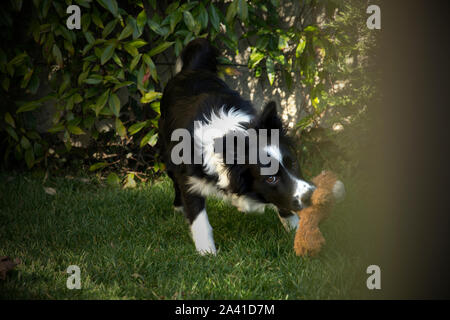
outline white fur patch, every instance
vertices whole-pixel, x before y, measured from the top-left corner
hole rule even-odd
[[[275,159],[281,164],[282,164],[282,155],[280,150],[279,147],[278,147],[274,145],[269,145],[264,148],[264,149],[269,155],[271,157]]]
[[[291,175],[290,175],[296,184],[296,186],[294,192],[293,197],[298,199],[300,202],[302,206],[306,205],[301,200],[303,195],[311,189],[315,189],[315,187],[308,183]]]
[[[232,194],[231,197],[231,201],[232,205],[236,207],[239,211],[244,212],[252,212],[263,213],[266,205],[267,204],[261,203],[244,195],[240,195]]]
[[[189,186],[189,192],[195,193],[200,195],[204,197],[211,196],[215,196],[221,198],[226,198],[224,192],[218,189],[215,184],[204,179],[199,178],[190,176],[192,177],[188,177],[187,182]]]
[[[191,225],[191,231],[193,240],[197,251],[202,255],[207,254],[211,254],[216,255],[216,249],[213,237],[213,230],[209,222],[207,214],[204,208],[197,216]]]
[[[222,155],[214,151],[214,143],[215,139],[225,136],[228,132],[237,131],[246,132],[242,124],[251,122],[252,116],[235,108],[225,111],[224,106],[216,113],[214,110],[206,121],[199,121],[195,123],[194,134],[194,140],[197,150],[202,150],[203,162],[203,166],[206,173],[210,175],[218,175],[218,184],[220,188],[226,188],[229,184],[229,180],[228,176]]]
[[[213,196],[229,202],[234,206],[240,211],[245,212],[263,212],[266,205],[248,197],[244,195],[228,194],[219,189],[215,184],[204,179],[199,178],[190,176],[187,182],[189,185],[189,191],[200,195],[204,197]]]

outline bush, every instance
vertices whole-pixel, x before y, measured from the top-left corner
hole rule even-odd
[[[0,130],[5,134],[0,146],[4,154],[4,163],[8,166],[25,164],[28,168],[80,163],[88,164],[93,171],[120,164],[126,172],[157,172],[164,168],[159,161],[156,147],[162,75],[156,66],[162,61],[170,62],[169,57],[177,57],[188,42],[197,37],[207,37],[218,47],[237,52],[239,40],[247,40],[250,52],[248,66],[256,76],[266,75],[272,85],[277,77],[284,80],[288,89],[299,84],[305,87],[312,106],[310,115],[300,121],[297,128],[304,130],[316,125],[314,121],[326,110],[333,98],[336,106],[347,103],[330,94],[334,75],[345,76],[342,62],[350,54],[361,55],[362,51],[354,48],[356,42],[342,33],[336,34],[336,26],[317,21],[319,16],[328,21],[347,8],[346,13],[356,5],[338,5],[333,1],[302,1],[301,22],[289,27],[284,26],[278,11],[278,1],[245,0],[221,1],[122,1],[110,0],[35,0],[31,2],[12,0],[4,3],[0,9],[1,24],[0,75],[2,102]],[[65,26],[69,14],[65,11],[71,3],[81,7],[81,30],[70,30]],[[51,123],[45,127],[39,116],[46,109],[51,115]],[[230,61],[222,60],[222,74],[230,73]],[[83,137],[94,140],[86,147],[83,143]],[[345,38],[346,43],[338,43]]]

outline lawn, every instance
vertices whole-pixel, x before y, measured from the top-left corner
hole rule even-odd
[[[295,255],[293,249],[294,232],[286,233],[275,212],[268,208],[264,214],[244,214],[219,200],[209,199],[207,205],[210,221],[213,226],[218,255],[214,257],[198,255],[190,238],[188,226],[183,216],[172,209],[173,192],[171,182],[166,177],[147,183],[140,183],[135,189],[123,189],[106,185],[94,176],[79,178],[51,176],[46,179],[29,173],[21,174],[2,172],[0,179],[0,255],[21,259],[22,263],[0,283],[0,298],[43,299],[335,299],[362,298],[366,292],[366,266],[363,262],[363,253],[355,243],[353,218],[358,209],[358,203],[351,195],[356,186],[346,182],[348,197],[344,203],[337,205],[331,217],[322,224],[322,230],[328,243],[317,258],[300,258]],[[65,271],[69,265],[78,265],[81,270],[81,290],[70,290],[65,286],[68,275]],[[56,195],[46,194],[44,187],[54,188]]]

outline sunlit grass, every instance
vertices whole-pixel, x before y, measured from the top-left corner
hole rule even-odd
[[[346,202],[337,206],[332,216],[321,225],[327,242],[318,258],[302,258],[295,256],[293,249],[294,233],[286,233],[275,212],[269,209],[262,215],[242,214],[232,207],[214,199],[208,200],[207,207],[218,250],[217,257],[201,257],[195,251],[184,216],[172,210],[173,193],[171,183],[167,178],[140,185],[135,189],[123,189],[106,186],[92,179],[88,182],[51,176],[44,185],[56,189],[56,195],[45,194],[41,178],[27,174],[2,173],[0,189],[0,256],[18,257],[23,261],[4,281],[0,281],[0,298],[80,299],[310,299],[359,298],[365,291],[365,267],[362,263],[360,252],[354,245],[352,218],[358,207],[357,201],[350,195],[354,187],[349,181],[347,188],[350,194]],[[78,265],[81,270],[81,290],[66,289],[67,269],[68,265]]]

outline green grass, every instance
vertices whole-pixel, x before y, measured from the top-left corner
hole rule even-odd
[[[0,256],[6,255],[22,259],[22,264],[9,274],[5,281],[0,281],[0,298],[49,299],[334,299],[361,298],[367,290],[365,286],[365,267],[360,251],[355,244],[352,219],[359,205],[351,196],[354,185],[347,183],[348,200],[337,206],[332,216],[320,226],[328,243],[317,258],[299,258],[293,251],[294,232],[286,233],[273,210],[267,209],[264,214],[242,214],[229,205],[214,199],[208,199],[207,208],[214,233],[218,253],[217,257],[200,256],[196,253],[184,217],[172,209],[173,192],[171,182],[166,178],[146,184],[141,184],[135,189],[122,189],[103,185],[94,179],[88,182],[60,177],[51,177],[45,181],[30,174],[0,173],[0,241]],[[70,290],[66,288],[68,265],[78,265],[81,270],[81,290]],[[56,195],[47,195],[42,186],[52,187],[57,191]]]

